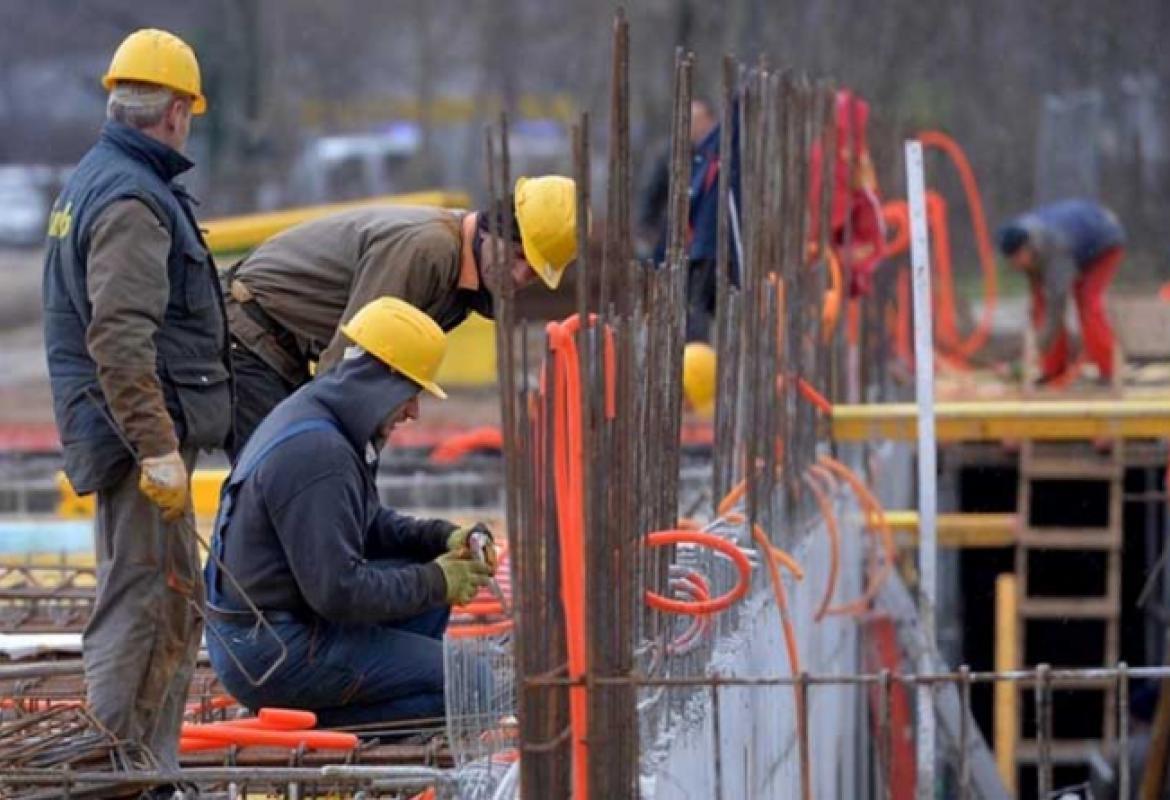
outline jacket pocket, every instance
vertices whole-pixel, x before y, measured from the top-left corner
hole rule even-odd
[[[213,283],[218,280],[207,251],[199,244],[193,242],[184,249],[181,254],[183,265],[184,299],[188,311],[195,312],[208,308],[219,301]]]
[[[207,449],[222,447],[230,430],[231,418],[231,394],[228,370],[224,364],[216,360],[193,360],[167,363],[166,368],[178,406],[176,422],[180,425],[180,440],[186,445]]]

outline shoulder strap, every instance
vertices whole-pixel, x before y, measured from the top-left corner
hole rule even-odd
[[[293,423],[281,430],[261,447],[250,453],[245,449],[244,456],[231,471],[221,490],[220,502],[211,543],[212,551],[217,558],[208,558],[205,570],[205,580],[211,605],[219,605],[222,594],[217,562],[222,562],[224,555],[223,537],[234,511],[234,503],[240,487],[278,446],[303,433],[314,431],[340,430],[334,422],[327,418],[308,418]]]

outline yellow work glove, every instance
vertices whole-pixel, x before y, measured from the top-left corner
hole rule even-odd
[[[448,552],[434,560],[443,573],[446,584],[446,599],[449,605],[463,605],[469,602],[482,587],[488,585],[493,571],[488,565],[469,558],[461,558],[454,553]]]
[[[498,566],[498,555],[494,543],[494,538],[490,530],[482,523],[478,523],[469,527],[461,527],[452,532],[447,539],[447,552],[466,558],[474,556],[469,543],[472,534],[482,534],[486,539],[482,544],[484,561],[491,569],[493,576]]]
[[[190,492],[188,473],[182,458],[177,450],[160,456],[143,458],[140,465],[139,489],[147,498],[161,509],[163,520],[173,521],[181,517],[188,507]]]

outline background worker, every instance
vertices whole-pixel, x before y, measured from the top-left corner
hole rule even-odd
[[[716,354],[714,348],[704,342],[692,342],[685,345],[683,360],[683,393],[686,408],[704,418],[709,420],[714,414],[717,378],[716,363]]]
[[[63,445],[66,474],[77,493],[97,492],[96,543],[98,569],[95,607],[82,637],[88,708],[120,740],[149,747],[164,769],[176,767],[179,726],[202,631],[190,602],[202,602],[196,544],[185,526],[192,526],[188,477],[199,449],[221,448],[230,429],[231,401],[226,329],[217,274],[197,226],[188,195],[174,179],[194,165],[183,154],[192,116],[206,110],[196,56],[182,40],[163,30],[139,30],[124,39],[101,82],[108,89],[107,120],[98,141],[79,163],[54,204],[49,226],[43,284],[45,340],[56,421]]]
[[[496,563],[493,546],[487,546],[485,563],[472,559],[468,547],[469,531],[446,521],[409,518],[381,505],[374,479],[380,450],[396,425],[419,417],[418,394],[423,389],[442,399],[446,395],[433,381],[445,351],[445,334],[430,317],[400,299],[379,298],[357,312],[340,330],[351,343],[340,363],[284,400],[257,429],[229,475],[212,545],[288,648],[288,659],[261,687],[254,686],[231,658],[239,658],[253,676],[265,673],[277,659],[278,641],[260,631],[232,582],[223,580],[210,560],[206,577],[210,623],[219,635],[207,637],[210,660],[225,688],[248,708],[275,706],[314,710],[323,725],[336,726],[442,715],[444,709],[442,639],[452,604],[464,604],[491,579]]]
[[[711,104],[701,98],[692,101],[689,134],[692,151],[692,160],[688,192],[689,202],[686,246],[688,259],[686,341],[708,341],[716,302],[716,279],[717,231],[720,125]],[[662,263],[665,259],[668,194],[669,190],[669,153],[658,159],[643,192],[639,215],[639,224],[643,231],[656,231],[659,239],[653,256],[655,263]],[[738,191],[734,169],[731,176],[733,191]]]
[[[1086,353],[1097,367],[1100,382],[1108,383],[1114,374],[1114,337],[1105,306],[1105,294],[1123,257],[1125,232],[1114,213],[1092,200],[1072,199],[1043,206],[1012,219],[999,230],[999,248],[1012,266],[1026,275],[1031,285],[1031,317],[1038,334],[1038,350],[1041,355],[1041,383],[1049,382],[1066,372],[1069,362],[1069,344],[1064,324],[1065,310],[1070,291],[1074,294]]]
[[[294,227],[269,239],[228,273],[228,313],[237,383],[237,405],[232,455],[233,461],[261,420],[281,401],[309,379],[311,362],[320,373],[339,361],[345,343],[338,333],[338,323],[378,296],[397,296],[429,314],[445,332],[455,328],[473,311],[492,318],[492,298],[485,281],[483,247],[493,216],[502,231],[504,209],[486,209],[469,213],[418,207],[386,206],[339,213]],[[518,179],[514,192],[515,240],[500,251],[514,257],[509,274],[519,289],[538,275],[548,288],[556,289],[568,264],[576,257],[576,189],[573,179],[557,176]]]
[[[859,298],[871,294],[876,271],[882,259],[886,235],[881,199],[868,142],[867,130],[870,108],[868,103],[846,88],[835,93],[835,150],[831,175],[832,195],[830,200],[829,243],[847,277],[849,298]],[[823,172],[823,141],[814,145],[810,167],[811,174],[809,242],[819,245]]]

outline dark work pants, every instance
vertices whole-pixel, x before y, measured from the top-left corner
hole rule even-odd
[[[233,433],[227,452],[233,464],[252,434],[267,415],[281,402],[302,385],[288,382],[278,372],[233,338],[231,345],[231,356],[235,379],[236,402],[234,410]]]
[[[341,625],[319,618],[292,620],[278,614],[272,624],[288,651],[287,659],[263,685],[254,687],[228,654],[226,647],[256,677],[270,669],[280,651],[273,637],[245,614],[241,622],[226,622],[216,617],[209,622],[221,636],[207,636],[209,656],[218,677],[233,697],[254,711],[265,706],[314,710],[322,728],[435,717],[444,715],[443,638],[451,608],[442,606],[401,622],[378,625]]]
[[[715,311],[716,299],[715,262],[710,260],[694,260],[689,263],[688,269],[686,293],[687,297],[686,326],[685,334],[687,342],[711,342],[711,325]]]
[[[83,634],[83,656],[88,706],[97,719],[118,738],[150,749],[163,769],[178,769],[177,752],[180,725],[202,632],[199,612],[205,597],[191,509],[176,523],[163,522],[159,510],[138,490],[139,472],[135,467],[113,487],[98,491],[95,530],[97,585],[94,610]],[[189,471],[194,468],[196,452],[184,449],[183,457]]]

